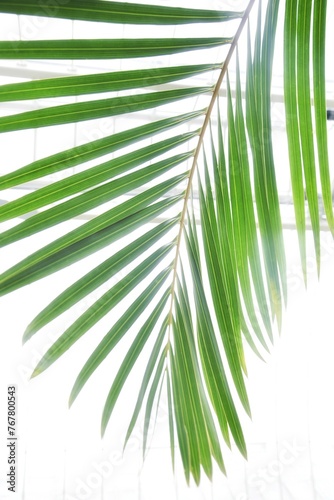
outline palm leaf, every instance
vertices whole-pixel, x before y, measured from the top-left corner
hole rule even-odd
[[[40,0],[13,0],[0,2],[0,13],[44,16],[90,22],[141,24],[144,29],[131,38],[0,41],[0,59],[97,60],[137,59],[136,68],[0,85],[0,102],[37,101],[36,109],[0,117],[0,133],[74,124],[132,113],[131,117],[150,109],[151,121],[32,161],[0,176],[0,190],[34,183],[37,189],[0,206],[0,222],[5,225],[0,235],[0,246],[24,245],[24,239],[80,216],[90,219],[39,247],[0,275],[0,296],[15,291],[62,269],[104,248],[109,252],[108,257],[65,289],[30,322],[24,335],[25,342],[85,297],[105,286],[110,278],[126,268],[126,275],[109,287],[97,301],[83,311],[58,338],[34,368],[33,377],[44,371],[112,310],[126,301],[127,307],[91,354],[76,379],[70,398],[71,405],[88,380],[132,327],[137,333],[108,391],[100,429],[104,435],[121,391],[150,338],[154,339],[125,439],[126,445],[144,405],[144,455],[153,409],[166,389],[172,461],[177,443],[188,482],[192,476],[199,485],[202,471],[211,479],[214,460],[224,474],[223,441],[231,448],[233,441],[245,457],[248,455],[241,424],[244,417],[239,409],[240,401],[245,414],[251,414],[244,375],[247,373],[245,341],[261,359],[273,339],[273,321],[281,328],[282,310],[287,299],[287,277],[281,213],[277,188],[277,161],[272,143],[271,81],[279,8],[285,7],[284,44],[284,90],[286,126],[296,223],[305,282],[306,256],[305,232],[306,232],[305,191],[311,219],[318,266],[320,265],[319,191],[321,191],[330,230],[334,231],[329,161],[326,135],[325,40],[326,2],[270,0],[266,4],[251,0],[243,13],[226,10],[190,9],[180,0],[180,8],[97,0],[71,0],[54,6]],[[147,37],[151,25],[212,25],[224,22],[236,32],[232,36]],[[205,63],[180,65],[178,54],[205,54]],[[235,69],[236,80],[226,77],[225,99],[216,102],[226,75]],[[244,64],[238,56],[237,44],[246,43],[247,59]],[[111,245],[126,235],[133,239],[124,248]],[[155,120],[155,109],[168,110],[164,119]],[[182,102],[183,114],[176,114],[170,104]],[[54,181],[48,175],[63,172],[66,175]],[[227,137],[223,137],[222,117],[226,117]],[[215,83],[197,84],[201,75]],[[7,222],[22,217],[26,219],[13,226]],[[314,93],[309,68],[313,67]],[[257,20],[250,16],[258,7]],[[155,57],[163,63],[154,68]],[[45,104],[44,98],[52,99],[52,105]]]
[[[0,86],[0,102],[4,102],[40,98],[49,98],[69,96],[77,96],[104,92],[119,91],[130,89],[159,85],[187,78],[216,69],[221,67],[217,64],[205,64],[201,65],[196,65],[169,67],[139,70],[104,73],[99,74],[58,78],[49,78],[44,80],[34,81],[4,85]]]

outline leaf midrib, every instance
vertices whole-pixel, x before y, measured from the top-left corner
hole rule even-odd
[[[168,339],[170,340],[171,329],[173,321],[173,308],[176,288],[177,276],[177,270],[180,254],[182,236],[185,225],[188,203],[191,194],[192,182],[196,169],[199,155],[202,149],[205,133],[211,118],[212,112],[231,59],[243,30],[244,26],[248,19],[253,6],[256,0],[250,0],[248,5],[245,10],[238,28],[232,42],[224,62],[219,76],[215,86],[213,92],[205,117],[193,159],[192,165],[189,174],[187,187],[185,193],[183,208],[181,214],[179,230],[177,238],[176,250],[173,268],[173,275],[171,289],[171,301],[169,315],[169,320]]]

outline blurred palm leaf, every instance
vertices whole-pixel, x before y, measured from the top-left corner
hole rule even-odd
[[[53,273],[108,246],[111,255],[67,288],[32,320],[23,336],[25,341],[71,307],[106,283],[119,271],[126,273],[64,331],[35,367],[34,376],[44,371],[122,300],[132,296],[126,308],[90,356],[77,377],[69,399],[72,403],[93,373],[134,324],[137,333],[111,385],[102,418],[102,434],[106,429],[121,390],[149,338],[155,338],[126,437],[127,442],[145,403],[144,453],[147,441],[148,423],[162,390],[167,392],[173,462],[176,437],[186,476],[200,482],[201,468],[211,478],[213,459],[224,472],[221,437],[229,447],[233,439],[243,456],[247,455],[238,402],[251,415],[244,377],[247,371],[243,342],[247,342],[260,359],[273,340],[272,321],[281,325],[282,305],[287,299],[285,254],[271,133],[271,78],[279,7],[285,10],[284,85],[291,175],[301,258],[306,280],[305,219],[305,190],[310,213],[318,264],[320,260],[317,170],[329,228],[334,229],[327,147],[324,55],[325,47],[326,1],[268,0],[265,10],[256,0],[251,0],[244,12],[189,9],[182,0],[178,8],[96,0],[70,0],[52,5],[39,0],[13,0],[0,2],[0,12],[11,14],[39,15],[92,22],[142,24],[149,35],[151,25],[172,26],[189,24],[232,23],[234,34],[223,37],[184,37],[46,40],[0,41],[0,59],[96,59],[143,58],[140,69],[55,78],[0,86],[0,102],[51,99],[57,104],[0,118],[0,133],[92,120],[152,109],[180,100],[187,111],[155,122],[153,113],[151,122],[42,158],[0,177],[2,191],[64,171],[65,177],[0,206],[0,222],[24,216],[24,221],[1,232],[0,245],[24,244],[24,238],[98,208],[99,214],[30,254],[0,275],[1,296]],[[177,53],[207,49],[206,64],[178,65]],[[236,69],[236,81],[226,80],[226,106],[216,100],[231,63]],[[142,233],[117,252],[110,244],[140,228]],[[245,83],[241,78],[241,63],[236,50],[238,43],[246,44]],[[165,56],[165,66],[146,68],[147,58]],[[204,73],[216,83],[197,86],[196,78]],[[226,46],[224,62],[215,63],[215,50]],[[193,109],[195,96],[206,99],[206,109]],[[59,104],[55,99],[75,96],[81,101]],[[311,54],[313,61],[314,97],[310,85]],[[228,133],[223,136],[222,115],[226,116]],[[100,99],[94,94],[120,92]],[[186,86],[178,89],[175,82],[186,80]],[[72,173],[69,169],[83,165],[79,172]],[[157,223],[156,219],[162,213],[165,220]],[[314,145],[313,118],[317,132]],[[257,4],[258,13],[249,20]],[[94,166],[84,164],[95,160]],[[139,143],[149,139],[149,145]]]

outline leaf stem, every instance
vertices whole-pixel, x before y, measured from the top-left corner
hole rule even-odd
[[[208,106],[196,149],[195,150],[192,165],[189,174],[188,182],[185,194],[184,203],[180,218],[180,226],[177,238],[175,259],[174,260],[172,284],[171,285],[171,302],[169,314],[169,323],[168,344],[169,346],[173,312],[173,306],[175,293],[177,273],[177,268],[180,255],[180,251],[182,235],[185,224],[185,219],[189,200],[191,192],[192,182],[196,169],[198,159],[203,143],[205,133],[211,117],[212,112],[220,90],[223,80],[228,69],[229,64],[242,32],[245,24],[248,19],[253,6],[256,0],[250,0],[248,5],[245,10],[239,26],[234,37],[215,86],[213,92],[209,106]]]

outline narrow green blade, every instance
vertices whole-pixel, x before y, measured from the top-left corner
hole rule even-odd
[[[202,232],[205,233],[204,243],[207,266],[210,271],[210,280],[215,297],[214,302],[217,309],[217,317],[221,317],[222,313],[227,316],[226,321],[230,323],[235,333],[235,338],[241,341],[240,332],[240,309],[236,268],[236,261],[230,250],[229,246],[225,246],[226,255],[221,245],[222,241],[219,232],[219,225],[217,217],[217,212],[222,208],[215,203],[210,171],[205,155],[204,162],[204,189],[200,180],[199,187],[201,203],[201,216],[204,224],[208,224],[210,229]],[[211,143],[213,162],[212,166],[214,171],[218,168],[216,158],[213,142]],[[241,342],[239,351],[240,359],[244,369],[246,368],[243,358],[243,352]],[[221,300],[228,304],[227,308],[221,309]],[[224,322],[219,321],[221,328]],[[223,291],[219,291],[221,286]]]
[[[259,71],[258,67],[260,63],[259,45],[258,40],[260,37],[260,27],[258,23],[258,36],[256,37],[254,65],[251,56],[250,35],[248,31],[247,79],[246,92],[246,119],[248,134],[251,146],[253,158],[254,182],[254,188],[258,219],[261,238],[265,269],[266,273],[272,316],[277,317],[279,322],[281,321],[281,314],[282,306],[280,284],[274,240],[272,222],[269,209],[267,197],[266,176],[266,170],[263,160],[261,143],[262,139],[260,131],[261,126],[258,105],[261,93],[259,88],[255,89],[255,84],[259,85]]]
[[[3,232],[0,238],[0,247],[4,246],[63,222],[102,205],[107,202],[127,193],[132,189],[136,189],[155,179],[161,175],[179,165],[192,156],[192,153],[185,153],[158,162],[117,179],[106,183],[98,187],[57,205],[25,220],[13,228]]]
[[[178,371],[179,383],[183,385],[184,402],[188,415],[188,432],[191,448],[198,448],[198,463],[192,465],[192,470],[194,467],[194,477],[200,479],[198,471],[201,463],[205,471],[210,479],[212,476],[212,466],[210,448],[209,442],[206,430],[206,423],[203,415],[202,404],[198,388],[196,377],[196,373],[193,361],[193,356],[191,350],[191,345],[194,341],[187,330],[183,318],[182,309],[176,296],[174,300],[175,308],[175,320],[173,326],[174,354],[174,360]]]
[[[130,39],[78,39],[56,40],[18,41],[0,41],[0,59],[24,59],[73,60],[91,59],[95,60],[104,59],[116,59],[149,57],[174,54],[189,51],[207,49],[221,46],[232,42],[232,37],[228,38],[154,38],[140,39],[136,38]]]
[[[87,273],[53,300],[49,305],[40,312],[28,326],[23,337],[24,342],[28,340],[33,335],[44,326],[92,292],[141,255],[153,245],[177,224],[180,217],[162,223],[147,232],[117,252],[111,257]]]
[[[48,368],[101,319],[109,312],[137,286],[144,279],[149,275],[171,250],[172,245],[168,245],[160,248],[142,262],[133,270],[106,292],[93,304],[71,325],[65,331],[48,350],[41,359],[34,370],[32,377],[37,376]],[[121,320],[115,324],[119,325]]]
[[[167,348],[162,353],[156,369],[156,372],[153,378],[151,386],[149,391],[147,400],[146,405],[144,421],[143,440],[143,449],[142,451],[144,460],[147,444],[149,425],[151,421],[151,416],[154,403],[159,385],[160,385],[160,390],[158,391],[157,406],[158,407],[164,380],[165,372],[164,367],[166,360],[166,354]]]
[[[303,275],[305,284],[307,283],[306,262],[306,233],[303,173],[300,143],[299,138],[296,74],[296,61],[297,57],[296,48],[297,18],[297,3],[292,0],[287,0],[285,12],[284,39],[284,91],[286,123],[289,154],[291,181],[297,230]]]
[[[124,314],[109,331],[89,358],[80,372],[76,380],[70,395],[69,404],[72,404],[91,375],[111,351],[118,342],[128,331],[132,325],[146,309],[153,299],[170,274],[171,268],[169,267],[160,273],[153,279],[149,285],[131,305]],[[171,247],[167,247],[169,252]]]
[[[311,106],[310,71],[310,41],[312,6],[312,0],[306,0],[298,3],[297,34],[297,97],[301,147],[304,171],[306,194],[312,226],[318,273],[320,272],[320,224],[316,173]]]
[[[263,163],[265,170],[267,200],[269,209],[272,226],[272,237],[276,255],[280,284],[280,289],[279,293],[283,295],[285,306],[287,301],[287,278],[286,261],[281,218],[277,185],[272,140],[271,107],[271,93],[272,71],[279,6],[279,0],[272,0],[267,7],[262,39],[261,54],[260,87],[261,106],[260,107],[260,129],[262,141],[261,142]],[[279,330],[281,327],[281,310],[277,318]]]
[[[36,161],[6,175],[0,176],[0,189],[7,189],[28,182],[38,179],[50,174],[74,167],[86,162],[114,152],[122,148],[135,143],[148,137],[152,137],[157,134],[196,118],[202,115],[204,111],[198,111],[189,113],[151,123],[137,127],[96,140],[84,144],[55,154]]]
[[[245,145],[240,144],[240,134],[241,130],[240,115],[238,124],[240,128],[237,136],[236,121],[234,117],[232,99],[230,86],[228,78],[227,92],[228,96],[228,117],[229,139],[229,173],[234,236],[238,274],[244,301],[253,329],[264,348],[268,349],[260,326],[257,320],[253,301],[248,263],[248,246],[251,239],[250,235],[249,218],[254,222],[254,214],[253,201],[251,195],[250,179],[246,177],[248,164],[245,161],[241,154]],[[252,236],[256,236],[256,232]]]
[[[180,379],[172,348],[170,346],[169,353],[171,370],[171,374],[173,397],[174,414],[177,434],[180,453],[187,483],[189,484],[191,472],[193,475],[196,482],[200,473],[198,455],[197,450],[190,449],[189,434],[188,414],[184,396],[182,383],[180,383]],[[195,451],[196,468],[194,468],[194,453]]]
[[[241,165],[240,171],[245,209],[246,225],[245,223],[246,236],[245,249],[247,252],[249,265],[251,270],[255,294],[257,298],[257,302],[260,309],[260,313],[270,339],[273,339],[269,310],[265,290],[264,278],[262,272],[256,224],[256,220],[251,183],[250,164],[247,148],[246,126],[243,113],[240,72],[238,52],[237,53],[236,82],[235,128],[236,136],[238,143],[239,154]],[[255,310],[255,305],[251,299],[250,283],[245,283],[244,298],[247,311],[252,327],[260,340],[262,335]],[[248,280],[247,276],[244,277]]]
[[[138,418],[142,405],[149,383],[151,377],[158,360],[161,349],[164,339],[166,335],[167,324],[168,322],[166,317],[161,327],[155,343],[153,347],[149,358],[147,363],[142,382],[138,395],[133,413],[126,435],[124,445],[124,449],[131,435]]]
[[[232,208],[230,204],[231,199],[226,165],[220,107],[218,104],[218,155],[216,154],[213,137],[211,131],[211,144],[213,167],[215,196],[216,200],[215,215],[210,216],[216,228],[217,249],[218,257],[221,261],[222,273],[222,277],[225,282],[225,287],[227,291],[236,329],[240,327],[243,316],[243,313],[240,301],[239,285],[237,269],[236,250],[234,236],[234,231],[231,212]],[[207,186],[210,183],[206,182]]]
[[[0,206],[0,223],[8,220],[33,211],[55,202],[84,191],[126,172],[171,150],[193,138],[197,134],[192,132],[183,135],[170,138],[150,145],[96,166],[60,180],[41,188],[18,199]],[[45,215],[41,214],[32,219],[39,221],[48,216],[49,211]],[[89,204],[90,195],[87,193],[82,197]],[[20,227],[30,226],[33,222],[28,221]],[[61,206],[60,204],[57,208],[50,213],[57,213]],[[73,201],[69,201],[65,206],[72,205]],[[103,193],[104,188],[102,186],[98,191]],[[122,182],[120,179],[116,185]]]
[[[167,391],[168,411],[169,429],[170,441],[170,445],[172,464],[173,471],[175,471],[175,433],[174,429],[173,408],[172,394],[171,381],[171,377],[168,369],[167,372]]]
[[[96,249],[101,248],[99,238],[103,229],[113,230],[116,223],[122,222],[123,226],[127,224],[129,216],[135,216],[131,222],[137,223],[137,227],[142,224],[143,209],[158,199],[185,178],[186,174],[168,180],[125,202],[86,223],[35,252],[0,275],[0,296],[37,280],[69,265],[85,255],[93,253]],[[173,204],[183,196],[168,200]],[[156,206],[149,207],[149,211],[155,212]],[[118,235],[124,234],[120,223],[120,231]]]
[[[88,21],[133,24],[144,24],[169,25],[195,23],[206,23],[227,21],[241,17],[242,12],[197,9],[150,5],[122,2],[109,2],[98,0],[80,0],[80,4],[77,0],[68,0],[56,3],[48,2],[42,2],[39,0],[1,0],[0,12],[8,13],[49,17]]]
[[[211,401],[217,416],[222,412],[226,413],[226,417],[234,439],[241,453],[246,457],[246,447],[240,423],[230,391],[227,380],[213,326],[209,309],[207,303],[198,265],[192,249],[193,246],[186,233],[186,239],[194,286],[195,288],[195,299],[197,318],[197,331],[199,348],[206,385]],[[244,406],[248,413],[250,412],[248,399],[243,386],[243,381],[237,380],[239,394]],[[241,369],[239,365],[239,373],[242,378]]]
[[[95,74],[54,78],[50,78],[43,80],[36,80],[20,83],[8,84],[0,86],[0,102],[4,102],[30,99],[51,98],[67,96],[80,96],[86,94],[94,94],[104,92],[119,91],[159,85],[175,81],[220,68],[220,65],[210,64],[204,64],[202,65],[195,65],[170,67],[155,68]]]
[[[326,81],[325,68],[325,48],[327,12],[327,0],[319,0],[313,2],[313,74],[314,102],[316,133],[319,164],[320,178],[322,190],[322,196],[325,212],[330,229],[334,234],[334,222],[332,194],[328,153],[328,144],[326,114],[326,90],[325,85]]]
[[[144,324],[139,331],[135,339],[129,349],[118,371],[107,397],[103,412],[101,426],[101,433],[103,437],[116,402],[130,372],[149,338],[157,324],[165,306],[170,293],[169,290],[167,290]]]
[[[209,405],[203,381],[195,338],[193,323],[191,317],[191,311],[189,295],[187,290],[185,274],[182,265],[181,267],[181,282],[178,288],[180,306],[185,327],[185,331],[188,333],[190,351],[197,384],[203,410],[205,424],[204,426],[207,432],[211,451],[213,456],[217,462],[222,472],[225,473],[225,468],[221,452],[221,449],[214,421],[212,415],[212,410]],[[223,436],[226,443],[230,448],[230,440],[227,421],[224,413],[218,414],[218,420],[223,431]]]
[[[130,113],[157,107],[179,100],[207,93],[211,91],[211,87],[196,87],[189,88],[147,93],[143,94],[119,97],[60,105],[12,115],[0,118],[0,133],[27,129],[41,127],[73,123],[107,117],[116,116],[126,113]]]

